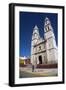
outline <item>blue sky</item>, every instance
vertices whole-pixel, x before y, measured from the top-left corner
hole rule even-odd
[[[20,52],[19,50],[20,54],[20,58],[22,56],[26,56],[26,57],[30,56],[31,50],[31,41],[33,29],[35,25],[37,25],[39,29],[40,36],[43,37],[44,35],[44,21],[47,16],[51,22],[52,27],[53,27],[56,40],[57,45],[58,43],[57,39],[58,35],[58,28],[57,24],[58,26],[57,22],[58,18],[57,14],[49,13],[42,13],[28,12],[20,12],[19,15],[19,19],[20,17],[19,23],[20,27],[19,28],[20,32],[19,39],[20,43],[19,41],[20,47],[19,46]]]

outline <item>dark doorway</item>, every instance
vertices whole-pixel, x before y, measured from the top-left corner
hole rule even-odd
[[[39,64],[42,64],[42,56],[39,56]]]

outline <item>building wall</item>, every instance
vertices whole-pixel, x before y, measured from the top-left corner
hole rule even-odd
[[[45,33],[46,44],[46,48],[47,54],[48,63],[57,63],[57,58],[59,58],[55,55],[57,55],[57,48],[55,38],[54,33],[52,31],[48,31],[50,32]]]
[[[50,22],[48,18],[47,17],[45,21],[46,21],[44,28],[45,33],[44,34],[45,39],[42,39],[39,35],[38,37],[39,33],[38,35],[38,30],[39,30],[37,26],[35,26],[33,33],[32,44],[31,51],[32,49],[31,54],[31,63],[34,64],[40,64],[40,63],[44,64],[48,63],[46,64],[53,64],[58,62],[57,58],[58,60],[58,53],[57,49],[58,51],[57,47],[54,34],[53,31],[53,29]],[[40,59],[39,57],[40,55]],[[42,59],[42,63],[41,61]],[[34,35],[35,34],[37,35]],[[38,38],[39,37],[41,38]]]
[[[42,43],[37,45],[33,48],[34,52],[33,51],[34,54],[42,51],[46,50],[45,42]]]
[[[47,51],[48,63],[53,63],[51,64],[56,63],[57,63],[57,55],[56,57],[57,53],[57,50],[55,49],[51,49]]]
[[[33,50],[34,51],[32,56],[31,57],[31,61],[32,59],[31,63],[38,64],[39,64],[39,56],[43,57],[42,58],[42,62],[43,64],[47,62],[47,57],[46,53],[45,42],[42,43],[34,47]],[[40,49],[40,47],[41,47],[41,48]]]
[[[42,58],[42,62],[43,64],[46,63],[44,64],[49,63],[57,63],[57,49],[55,41],[56,40],[52,38],[50,39],[49,39],[45,42],[34,47],[33,48],[33,55],[31,57],[31,61],[32,59],[31,63],[38,64],[39,64],[39,56],[43,57]]]

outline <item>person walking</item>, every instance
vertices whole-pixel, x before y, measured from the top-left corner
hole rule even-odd
[[[34,65],[32,65],[32,72],[34,72]]]

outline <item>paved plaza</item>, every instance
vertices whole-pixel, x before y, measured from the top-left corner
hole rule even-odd
[[[43,69],[35,68],[33,73],[32,71],[32,68],[30,67],[20,67],[20,78],[24,77],[22,78],[27,77],[44,77],[53,76],[57,76],[58,74],[58,69],[57,68],[47,69]]]

